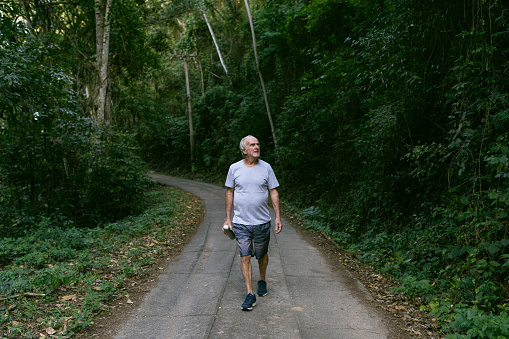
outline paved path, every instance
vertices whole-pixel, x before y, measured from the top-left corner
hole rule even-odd
[[[245,287],[240,270],[240,259],[235,241],[226,237],[221,230],[224,219],[224,189],[218,186],[170,177],[157,174],[151,174],[158,182],[181,188],[201,198],[205,206],[205,215],[202,223],[193,239],[185,248],[180,256],[167,267],[159,277],[158,284],[146,297],[134,316],[120,328],[115,338],[123,339],[208,338],[335,338],[354,339],[387,338],[388,332],[377,313],[354,296],[348,288],[347,280],[351,278],[331,268],[317,250],[311,246],[283,219],[283,232],[276,236],[272,232],[269,250],[270,261],[267,272],[268,296],[257,298],[257,306],[250,312],[241,311],[240,307],[245,297]],[[253,259],[253,282],[255,287],[258,279],[258,263]]]

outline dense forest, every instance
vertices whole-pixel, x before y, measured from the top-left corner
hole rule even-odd
[[[509,8],[503,0],[250,0],[71,0],[0,0],[0,265],[0,296],[18,293],[6,268],[15,261],[13,253],[26,251],[19,239],[51,226],[63,232],[96,227],[138,213],[150,181],[144,173],[150,169],[221,182],[231,163],[240,159],[239,140],[250,133],[262,143],[262,158],[272,164],[281,184],[280,194],[288,208],[301,212],[309,227],[324,231],[339,245],[400,283],[396,291],[421,299],[422,308],[441,321],[443,333],[456,338],[505,338],[509,336]]]

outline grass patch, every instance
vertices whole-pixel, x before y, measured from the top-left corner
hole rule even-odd
[[[202,215],[202,207],[198,199],[189,194],[169,187],[158,186],[146,194],[146,209],[142,214],[96,228],[56,227],[46,219],[38,228],[21,237],[0,239],[0,326],[0,338],[39,338],[43,336],[69,338],[92,323],[93,319],[108,310],[113,301],[125,297],[125,289],[128,284],[144,276],[158,259],[180,244],[182,238],[191,227],[198,224]]]

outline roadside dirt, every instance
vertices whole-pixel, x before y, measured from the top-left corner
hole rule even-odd
[[[379,309],[390,331],[389,339],[421,338],[430,339],[436,339],[444,337],[435,321],[419,310],[419,301],[411,299],[403,295],[393,295],[390,288],[398,285],[377,272],[371,267],[361,263],[349,254],[339,249],[337,245],[323,233],[303,228],[303,222],[293,215],[287,213],[283,216],[288,220],[305,240],[317,248],[332,267],[352,277],[352,281],[359,281],[371,296],[372,301],[368,307]],[[178,257],[184,247],[192,239],[201,221],[201,217],[198,221],[191,224],[183,225],[184,232],[173,239],[177,245],[173,247],[162,256],[156,258],[157,263],[142,278],[127,282],[125,294],[132,303],[125,303],[126,298],[112,301],[109,307],[109,312],[104,313],[94,320],[93,324],[74,336],[77,338],[92,338],[109,339],[113,337],[120,325],[132,317],[148,292],[157,285],[158,276],[172,261]],[[201,205],[197,199],[189,205],[189,210],[196,212],[203,212]],[[359,291],[359,287],[352,284],[352,290]]]

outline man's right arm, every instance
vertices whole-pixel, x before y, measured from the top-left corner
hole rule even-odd
[[[224,225],[229,225],[230,229],[232,229],[231,216],[231,214],[233,206],[234,188],[230,188],[228,187],[226,192],[225,199],[225,205],[226,219]]]

